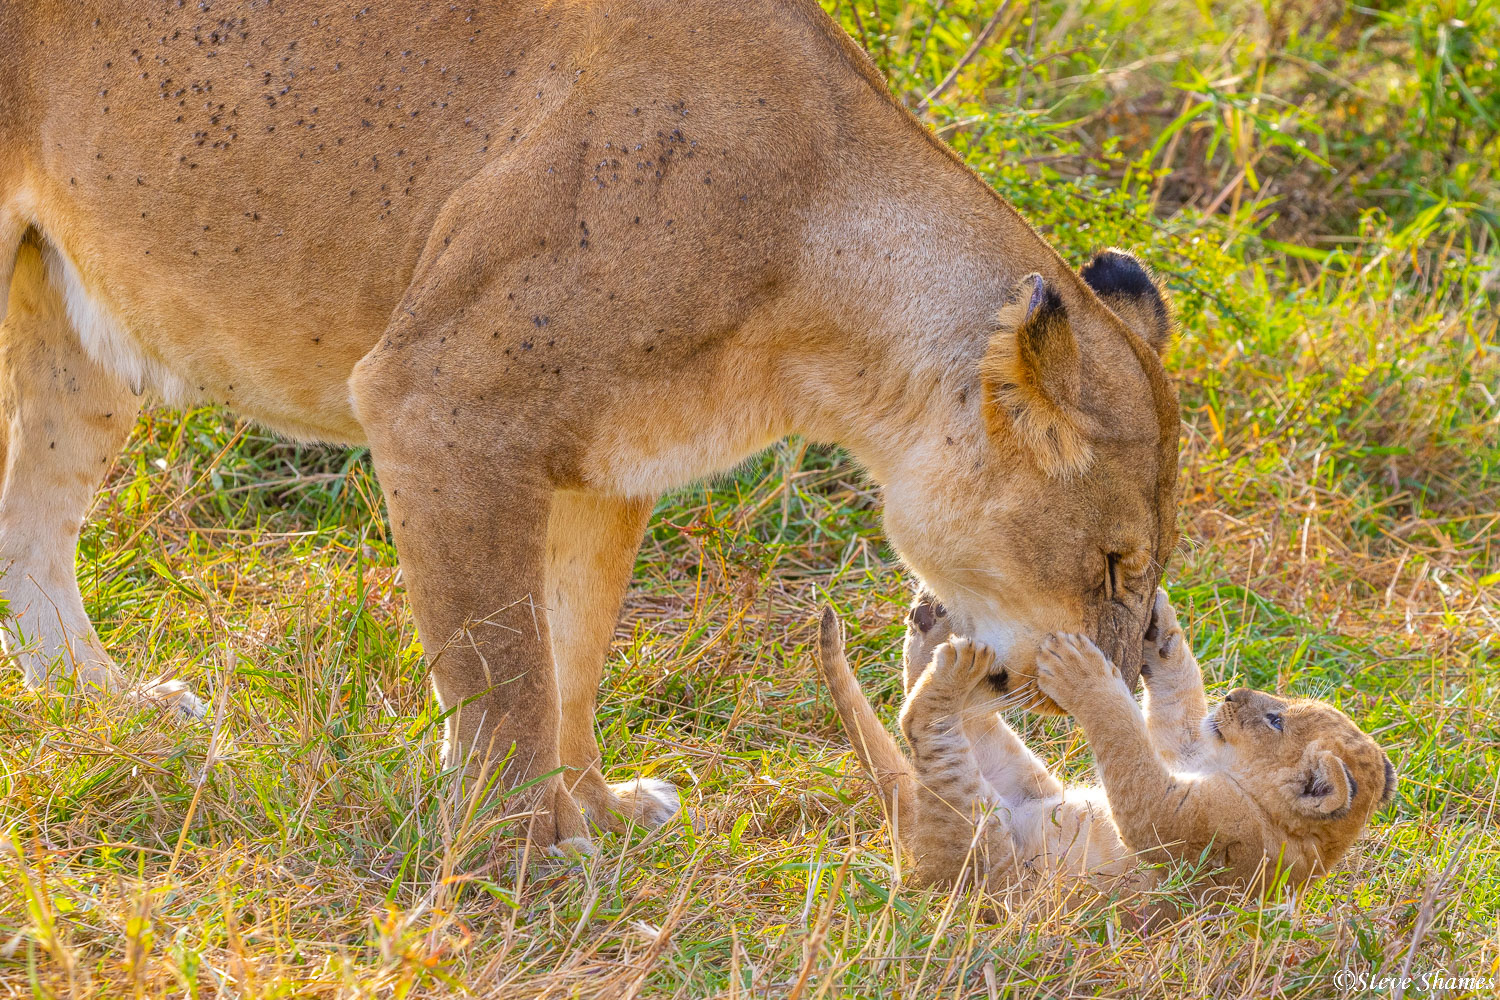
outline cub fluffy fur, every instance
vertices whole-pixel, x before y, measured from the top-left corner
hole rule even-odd
[[[1142,888],[1152,879],[1136,862],[1206,858],[1217,882],[1267,891],[1278,870],[1292,886],[1327,873],[1352,845],[1378,806],[1390,800],[1397,780],[1383,751],[1342,712],[1323,702],[1237,689],[1209,714],[1201,674],[1164,592],[1158,592],[1144,656],[1145,710],[1137,705],[1117,668],[1086,639],[1068,634],[1048,637],[1037,660],[1036,685],[1082,725],[1094,753],[1100,784],[1066,786],[1055,778],[995,711],[1009,689],[1009,678],[985,646],[954,634],[949,614],[929,594],[920,596],[908,619],[901,726],[912,752],[909,760],[880,724],[847,664],[839,620],[828,608],[821,626],[821,666],[858,757],[887,802],[899,842],[922,884],[953,882],[969,868],[991,893],[1029,888],[1043,878],[1086,878],[1103,887]]]

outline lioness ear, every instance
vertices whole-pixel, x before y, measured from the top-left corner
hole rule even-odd
[[[1031,274],[1020,280],[1011,302],[1002,308],[979,369],[984,392],[984,413],[992,434],[1003,434],[1009,428],[1048,476],[1067,476],[1085,471],[1093,456],[1081,427],[1082,417],[1078,410],[1081,376],[1080,352],[1061,299],[1039,274]]]
[[[1320,749],[1316,743],[1309,746],[1304,754],[1300,788],[1294,799],[1295,808],[1313,818],[1335,819],[1347,813],[1358,791],[1358,785],[1345,763],[1332,751]]]
[[[1172,326],[1169,304],[1165,293],[1134,255],[1118,249],[1099,251],[1081,270],[1080,276],[1111,311],[1161,354],[1170,342]]]

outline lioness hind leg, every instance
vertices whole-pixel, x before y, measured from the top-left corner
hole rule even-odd
[[[29,241],[19,247],[6,317],[0,325],[0,413],[3,417],[3,488],[0,492],[0,593],[8,603],[10,619],[0,634],[0,643],[18,659],[29,687],[52,687],[66,677],[96,691],[124,691],[128,683],[102,646],[84,609],[74,566],[80,529],[109,463],[127,439],[141,402],[122,381],[85,355],[58,291],[49,280],[39,246]],[[136,692],[173,704],[187,715],[202,715],[202,704],[177,681]]]
[[[596,737],[596,696],[622,598],[653,503],[650,499],[615,497],[592,492],[562,490],[554,494],[548,528],[547,565],[549,621],[561,700],[560,753],[573,794],[591,821],[606,831],[623,832],[630,822],[652,828],[665,822],[680,809],[676,790],[666,782],[647,779],[607,784],[600,769],[602,760]]]

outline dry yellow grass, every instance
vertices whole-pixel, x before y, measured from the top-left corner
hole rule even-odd
[[[290,445],[212,411],[147,413],[99,499],[80,563],[85,597],[106,641],[130,670],[183,675],[215,704],[210,723],[185,725],[153,710],[31,695],[10,665],[0,674],[0,996],[409,997],[465,993],[489,997],[1331,997],[1349,995],[1334,974],[1500,977],[1500,840],[1496,834],[1500,602],[1500,363],[1490,231],[1470,205],[1390,222],[1371,214],[1331,253],[1265,243],[1253,188],[1211,202],[1239,167],[1210,176],[1198,205],[1165,213],[1159,174],[1131,165],[1103,187],[1021,162],[1040,145],[1089,162],[1052,118],[1007,114],[1000,98],[1089,92],[1104,75],[1047,74],[1047,53],[1100,45],[1068,7],[1046,7],[1021,70],[968,65],[930,110],[935,122],[1071,254],[1096,243],[1132,244],[1162,269],[1180,304],[1184,331],[1173,358],[1185,406],[1183,540],[1167,581],[1214,689],[1246,683],[1332,698],[1384,743],[1402,775],[1399,793],[1339,873],[1295,897],[1263,906],[1188,907],[1178,924],[1145,938],[1123,927],[1109,901],[1066,915],[1043,893],[1025,912],[988,913],[975,897],[901,888],[880,811],[855,769],[810,657],[818,605],[830,599],[852,625],[852,662],[889,715],[909,584],[879,534],[878,495],[838,451],[786,441],[725,480],[665,500],[644,546],[610,661],[599,723],[611,773],[650,773],[679,783],[696,819],[629,840],[604,838],[599,857],[564,861],[521,856],[505,823],[437,769],[435,711],[366,456]],[[841,13],[904,88],[925,93],[957,63],[991,7],[890,3]],[[1088,767],[1087,747],[1067,723],[1019,719],[1024,736],[1071,771]],[[1221,24],[1226,54],[1172,53],[1182,63],[1227,72],[1246,40]],[[1020,9],[993,43],[1021,47],[1029,29]],[[1150,35],[1125,43],[1133,60]]]

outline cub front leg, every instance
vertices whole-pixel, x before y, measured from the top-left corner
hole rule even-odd
[[[1085,732],[1120,835],[1132,850],[1144,853],[1182,842],[1176,831],[1200,828],[1202,819],[1183,809],[1190,788],[1171,774],[1152,745],[1145,718],[1116,667],[1087,637],[1057,633],[1044,639],[1037,660],[1038,687],[1078,721]]]
[[[1152,741],[1158,751],[1179,759],[1185,757],[1198,743],[1207,706],[1200,667],[1179,624],[1177,616],[1164,590],[1158,589],[1144,647],[1142,676],[1147,690],[1145,712]]]

